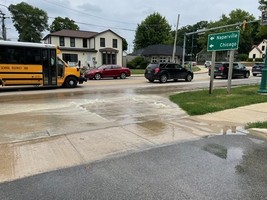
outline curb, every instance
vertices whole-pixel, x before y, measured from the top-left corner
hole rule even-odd
[[[247,130],[249,130],[249,134],[258,138],[262,139],[267,140],[267,129],[253,128],[249,129]]]

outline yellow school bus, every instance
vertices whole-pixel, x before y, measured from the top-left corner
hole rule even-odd
[[[61,59],[56,55],[60,54],[60,50],[54,45],[50,44],[32,43],[24,42],[4,41],[0,41],[0,85],[5,86],[32,85],[42,86],[49,87],[55,87],[62,86],[70,88],[76,87],[78,83],[83,83],[86,79],[82,77],[79,67],[70,67]]]

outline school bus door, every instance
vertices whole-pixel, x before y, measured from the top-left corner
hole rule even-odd
[[[43,66],[43,85],[46,86],[57,86],[57,76],[56,59],[56,50],[54,49],[44,49],[43,51],[42,49],[42,54],[43,62],[42,60]]]

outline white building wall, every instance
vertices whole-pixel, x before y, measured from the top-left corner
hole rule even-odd
[[[103,53],[98,50],[105,48],[110,48],[118,50],[117,56],[116,60],[118,65],[122,65],[123,59],[122,42],[122,38],[117,36],[117,35],[112,32],[108,31],[107,31],[100,34],[93,38],[88,39],[87,43],[88,45],[87,49],[94,49],[98,52],[86,52],[66,50],[61,50],[62,53],[67,54],[78,54],[78,60],[82,61],[81,62],[81,66],[88,66],[88,64],[92,67],[96,67],[102,65],[102,54]],[[65,47],[76,48],[83,48],[83,39],[81,38],[75,38],[75,47],[70,47],[70,37],[64,36]],[[57,36],[51,36],[44,42],[54,44],[60,47],[59,43],[60,43],[59,37]],[[100,47],[100,38],[105,38],[105,47]],[[113,39],[117,39],[117,48],[113,48]],[[62,54],[58,56],[62,59]]]
[[[250,51],[249,56],[249,58],[253,58],[254,53],[255,54],[255,58],[261,58],[260,52],[256,49],[258,48],[254,48]]]
[[[98,49],[108,48],[112,48],[118,50],[117,57],[117,63],[118,65],[122,65],[122,59],[123,55],[122,46],[122,39],[123,38],[119,37],[111,32],[108,31],[96,36],[95,39],[95,49],[100,50]],[[102,53],[98,51],[96,59],[98,59],[97,60],[99,64],[99,60],[102,65],[102,63]],[[105,38],[105,47],[100,47],[100,38]],[[113,39],[117,39],[117,48],[115,48],[111,45],[113,45]]]

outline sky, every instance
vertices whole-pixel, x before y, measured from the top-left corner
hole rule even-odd
[[[193,25],[201,21],[218,21],[223,14],[228,15],[232,10],[240,9],[250,13],[252,15],[257,19],[260,17],[261,13],[258,9],[259,5],[258,0],[175,0],[94,0],[23,0],[25,2],[46,12],[49,18],[49,25],[51,24],[55,17],[67,17],[74,21],[79,26],[80,30],[100,32],[110,29],[128,41],[128,52],[131,52],[133,48],[133,43],[135,36],[135,31],[138,25],[147,17],[155,12],[157,12],[166,19],[175,31],[178,20],[178,28],[179,28],[189,25]],[[7,18],[5,22],[7,30],[7,38],[13,40],[18,40],[18,35],[12,23],[11,18]],[[11,15],[6,7],[7,7],[11,4],[17,4],[23,2],[20,0],[0,0],[0,10],[4,13],[6,17],[11,17]],[[45,32],[43,36],[47,35],[50,32]]]

